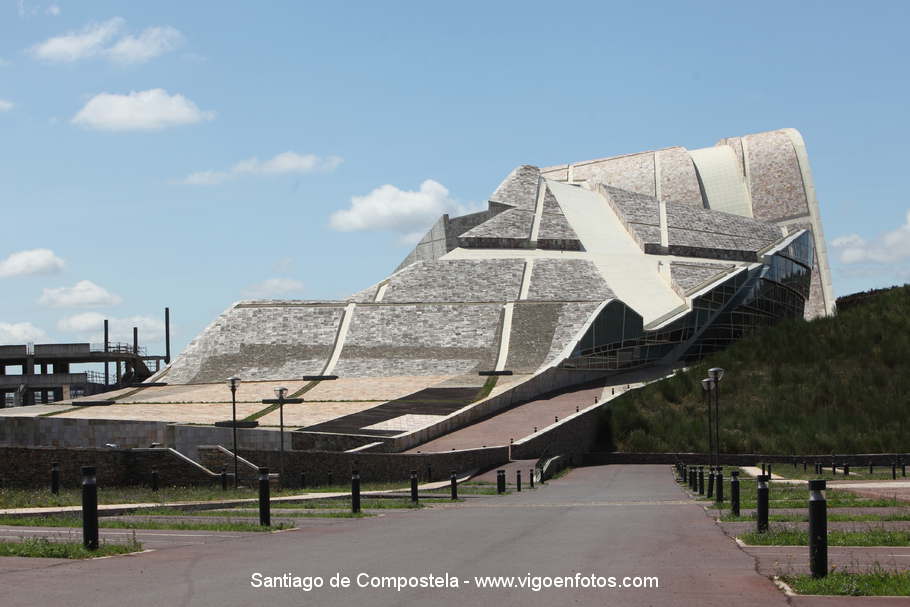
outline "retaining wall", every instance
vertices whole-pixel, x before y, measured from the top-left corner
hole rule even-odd
[[[172,450],[164,448],[148,449],[109,449],[42,447],[0,447],[0,459],[5,465],[0,475],[5,486],[20,487],[49,487],[51,464],[57,462],[60,466],[61,487],[71,489],[81,487],[81,466],[96,466],[99,487],[148,484],[153,469],[158,471],[161,485],[191,485],[211,483],[218,477]]]

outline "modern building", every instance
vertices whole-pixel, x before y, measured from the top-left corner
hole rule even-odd
[[[690,363],[758,328],[789,318],[812,318],[834,313],[834,300],[818,206],[804,142],[796,130],[787,129],[720,140],[714,147],[692,150],[679,147],[549,167],[519,166],[492,193],[486,211],[458,217],[442,216],[392,274],[342,301],[245,300],[231,306],[197,337],[174,362],[150,381],[168,382],[167,393],[179,401],[180,385],[191,391],[236,374],[248,382],[297,381],[291,391],[313,401],[361,404],[352,412],[300,427],[304,433],[350,437],[350,445],[428,428],[425,438],[454,427],[446,421],[488,401],[498,403],[481,410],[486,414],[513,401],[608,374],[667,369]],[[301,382],[304,375],[337,375],[332,385]]]

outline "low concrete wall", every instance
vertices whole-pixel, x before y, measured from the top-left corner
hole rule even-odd
[[[233,449],[233,429],[228,427],[202,426],[170,424],[167,428],[167,439],[165,444],[193,459],[199,459],[198,445],[220,445],[229,449]],[[279,450],[280,434],[278,429],[256,428],[254,429],[237,429],[238,449],[267,450]],[[286,430],[284,443],[286,448],[290,447],[293,433]]]
[[[99,448],[110,442],[124,448],[139,447],[148,447],[154,442],[166,444],[165,428],[168,424],[161,422],[82,419],[53,417],[4,417],[0,423],[0,446],[49,446],[69,448]]]
[[[0,460],[6,464],[0,475],[5,486],[20,487],[49,487],[51,464],[59,462],[62,488],[73,489],[81,486],[81,466],[93,466],[97,468],[98,487],[148,484],[153,469],[158,471],[161,485],[185,485],[210,484],[218,477],[200,466],[188,461],[172,450],[164,448],[148,449],[114,449],[35,447],[0,447]]]
[[[571,371],[553,366],[540,374],[502,393],[458,410],[442,420],[412,433],[388,439],[386,449],[395,452],[403,451],[454,431],[472,423],[522,403],[531,401],[549,393],[568,387],[582,384],[604,377],[606,373],[599,371]]]
[[[384,442],[381,437],[369,436],[356,436],[314,432],[296,431],[291,434],[292,448],[296,450],[345,451],[361,447],[376,442]]]
[[[597,440],[599,431],[598,417],[601,410],[610,405],[610,400],[584,409],[546,427],[533,435],[524,438],[512,444],[511,455],[512,460],[540,458],[545,455],[566,455],[575,463],[580,463],[582,455],[591,449]]]
[[[0,446],[46,446],[68,448],[103,448],[108,442],[122,448],[146,448],[156,442],[164,446],[173,448],[193,459],[197,459],[197,446],[203,444],[218,444],[231,448],[233,444],[233,429],[213,426],[175,424],[166,422],[66,418],[58,417],[4,417],[0,423]],[[263,428],[251,429],[238,429],[238,445],[243,448],[256,449],[279,449],[279,430]],[[290,446],[293,432],[285,431],[285,445]]]
[[[855,467],[868,466],[870,460],[876,466],[890,466],[892,462],[902,460],[910,464],[910,454],[904,453],[821,455],[799,455],[739,454],[720,454],[720,460],[723,465],[752,466],[760,462],[785,464],[802,466],[804,460],[811,467],[816,461],[829,468],[834,462],[839,466],[845,463]],[[610,453],[586,453],[583,458],[583,465],[628,464],[674,464],[678,462],[696,465],[709,465],[709,455],[704,453],[637,453],[614,452]]]
[[[508,446],[423,454],[379,453],[352,453],[321,451],[285,451],[285,473],[292,485],[298,481],[301,472],[305,472],[309,484],[325,484],[331,472],[334,484],[344,484],[350,481],[352,471],[357,470],[364,482],[408,481],[411,469],[417,471],[422,482],[448,479],[452,470],[461,473],[477,470],[486,470],[509,461]],[[271,472],[278,472],[280,454],[274,451],[250,450],[240,449],[239,455],[258,466],[268,467]]]

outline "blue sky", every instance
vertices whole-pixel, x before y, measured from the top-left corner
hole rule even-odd
[[[6,2],[0,6],[0,343],[97,340],[101,317],[111,318],[118,338],[138,324],[143,342],[160,351],[162,308],[171,306],[176,352],[232,302],[250,296],[339,299],[386,276],[408,252],[412,240],[440,214],[476,209],[516,164],[546,165],[672,146],[705,147],[724,137],[785,127],[799,128],[808,144],[838,295],[907,281],[910,271],[910,232],[906,182],[908,21],[910,5],[900,2],[631,3],[577,2],[561,8],[551,2],[364,3]]]

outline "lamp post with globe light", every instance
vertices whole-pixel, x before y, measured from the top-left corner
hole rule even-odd
[[[232,417],[233,439],[233,450],[232,448],[234,464],[234,481],[235,489],[238,489],[238,465],[237,442],[237,429],[236,406],[236,394],[237,388],[241,381],[240,377],[232,376],[227,381],[231,391],[232,397]]]

